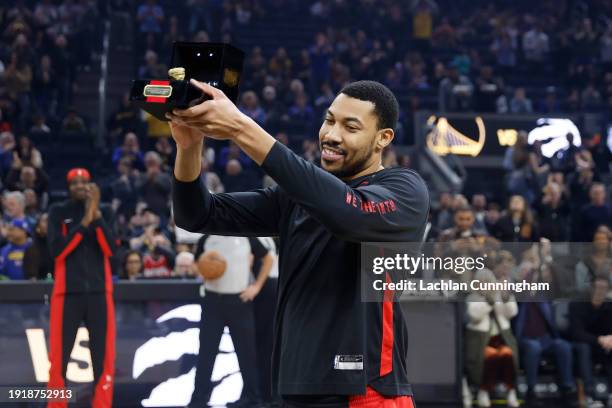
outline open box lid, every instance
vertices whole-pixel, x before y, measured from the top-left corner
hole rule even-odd
[[[193,78],[199,81],[206,82],[221,89],[231,99],[236,101],[238,90],[238,85],[240,81],[245,56],[244,52],[229,44],[218,43],[174,42],[171,60],[171,67],[183,67],[185,70],[185,80]]]

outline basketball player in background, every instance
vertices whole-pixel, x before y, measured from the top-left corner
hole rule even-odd
[[[418,174],[407,168],[383,168],[382,153],[393,140],[399,109],[397,99],[387,87],[375,81],[357,81],[344,87],[327,110],[319,134],[322,168],[299,157],[245,115],[219,90],[209,85],[191,81],[211,98],[186,110],[176,110],[168,116],[177,151],[174,173],[173,205],[176,225],[190,231],[212,234],[280,237],[279,283],[272,362],[273,384],[282,398],[284,407],[370,408],[391,407],[412,408],[413,402],[407,367],[407,328],[399,303],[387,298],[378,302],[363,302],[361,294],[360,242],[422,242],[430,206],[427,186]],[[199,179],[204,136],[233,141],[279,184],[274,187],[246,192],[210,194]]]
[[[273,255],[255,238],[233,237],[210,235],[203,235],[196,245],[196,256],[200,268],[205,269],[210,265],[200,260],[215,251],[225,260],[225,271],[217,279],[205,279],[205,293],[202,303],[202,317],[200,321],[200,346],[196,369],[195,386],[189,407],[197,408],[205,407],[209,401],[214,387],[210,381],[224,328],[228,326],[237,357],[243,382],[242,395],[238,401],[228,404],[228,407],[257,407],[261,402],[259,379],[255,349],[255,325],[252,301],[258,294],[267,279],[274,260]],[[254,258],[260,258],[260,268],[256,281],[251,283],[251,267]],[[207,270],[201,270],[202,275],[206,274]]]
[[[50,364],[49,388],[64,388],[66,369],[80,324],[84,322],[89,334],[89,345],[94,376],[94,392],[91,406],[95,408],[107,408],[112,406],[115,353],[115,321],[110,258],[115,250],[115,239],[113,231],[113,215],[110,206],[100,205],[100,191],[97,185],[91,182],[91,176],[85,168],[74,168],[67,173],[67,180],[70,199],[53,205],[49,208],[48,227],[48,238],[51,255],[54,261],[54,284],[51,300],[50,323]],[[67,402],[52,402],[47,407],[59,408],[66,407]]]

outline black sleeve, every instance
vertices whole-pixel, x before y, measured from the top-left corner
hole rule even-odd
[[[190,182],[181,182],[174,178],[172,193],[173,212],[176,225],[190,232],[201,232],[214,235],[237,236],[257,236],[278,235],[279,223],[281,211],[278,202],[278,192],[276,188],[260,189],[246,192],[211,194],[206,188],[200,178]]]
[[[115,253],[117,248],[116,244],[116,240],[114,216],[113,210],[108,206],[100,206],[102,217],[92,222],[91,225],[96,231],[96,237],[103,252],[105,252],[107,256],[111,256]]]
[[[597,336],[588,331],[585,326],[585,322],[588,318],[589,311],[588,310],[588,303],[582,302],[574,302],[570,304],[570,325],[572,336],[575,341],[582,342],[593,345],[598,345]]]
[[[276,142],[261,166],[278,184],[291,200],[295,201],[333,233],[342,239],[353,241],[421,241],[429,209],[429,194],[424,181],[415,173],[407,169],[399,169],[387,172],[371,184],[353,188],[335,176],[296,155],[281,143]]]
[[[205,234],[197,241],[196,246],[195,253],[195,257],[196,263],[201,254],[205,252],[204,251],[205,246],[205,242],[209,236]]]
[[[262,258],[267,255],[269,251],[262,244],[259,240],[259,239],[254,237],[250,237],[249,242],[251,247],[251,251],[254,256],[256,259],[261,258]]]
[[[73,219],[71,225],[66,227],[66,235],[63,234],[62,227],[64,221],[62,214],[61,207],[57,205],[53,205],[49,210],[48,223],[48,240],[51,257],[54,259],[61,255],[66,256],[70,254],[79,244],[87,230],[84,226],[81,225],[81,220]]]

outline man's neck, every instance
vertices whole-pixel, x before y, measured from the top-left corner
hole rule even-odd
[[[367,168],[351,176],[345,177],[340,178],[345,181],[349,181],[369,175],[385,169],[380,163],[378,166],[370,166]]]

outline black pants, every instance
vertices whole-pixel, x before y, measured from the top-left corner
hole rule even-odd
[[[264,402],[270,402],[275,399],[272,395],[271,372],[271,361],[273,341],[273,327],[276,304],[277,278],[269,278],[264,285],[258,295],[254,300],[255,324],[256,329],[257,363],[260,375],[261,394]]]
[[[228,326],[237,356],[243,381],[241,400],[255,403],[260,401],[259,384],[256,362],[255,345],[255,329],[253,307],[251,302],[243,303],[237,294],[219,294],[212,292],[207,292],[202,302],[202,318],[200,324],[200,346],[197,364],[194,391],[191,399],[190,406],[199,408],[207,405],[214,387],[210,381],[224,328]]]
[[[115,350],[115,323],[113,299],[111,293],[69,294],[54,294],[51,301],[50,336],[50,363],[51,361],[49,387],[64,387],[66,383],[66,373],[67,367],[79,327],[84,322],[89,334],[89,347],[91,356],[94,379],[94,392],[91,406],[98,407],[105,406],[109,408],[112,402]],[[65,403],[49,403],[50,407],[62,407]]]

